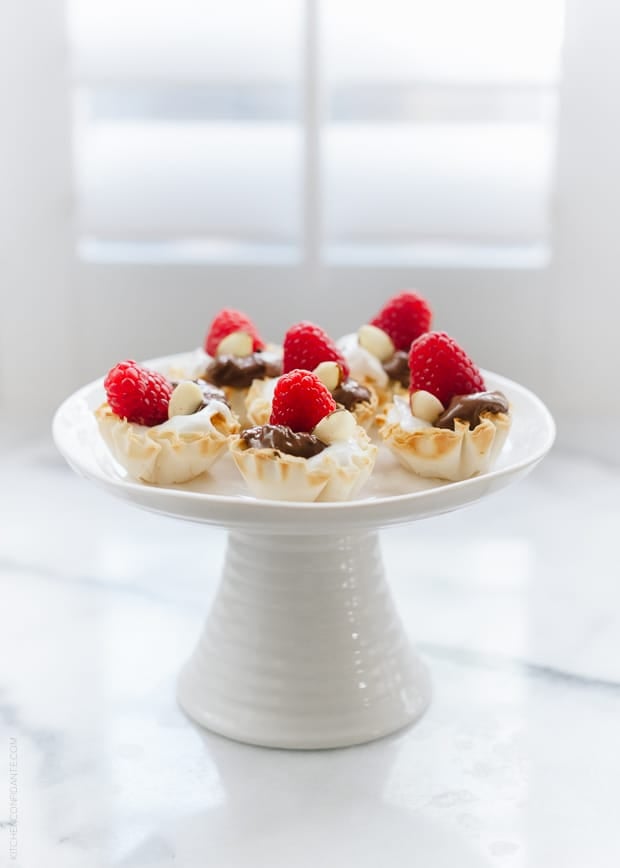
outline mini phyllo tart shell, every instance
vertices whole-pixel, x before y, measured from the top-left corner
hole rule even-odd
[[[241,437],[231,439],[230,450],[234,461],[250,490],[256,497],[274,500],[306,502],[323,501],[344,501],[350,499],[368,479],[374,466],[377,450],[363,430],[359,428],[356,437],[327,447],[317,455],[307,458],[286,454],[276,449],[249,447]]]
[[[262,426],[268,424],[271,413],[274,390],[277,381],[276,377],[271,379],[255,380],[248,390],[245,402],[245,417],[250,426]]]
[[[461,481],[490,470],[505,442],[511,426],[511,416],[505,413],[483,413],[478,424],[471,430],[468,423],[456,419],[454,429],[440,428],[421,422],[418,428],[405,400],[396,399],[377,420],[382,439],[405,468],[422,477],[456,481]]]
[[[228,407],[222,402],[213,399],[204,409],[190,415],[176,416],[161,424],[150,427],[129,422],[116,415],[105,402],[95,412],[100,432],[111,453],[133,478],[150,483],[163,485],[186,482],[209,470],[215,461],[226,451],[230,437],[239,431],[239,424]]]

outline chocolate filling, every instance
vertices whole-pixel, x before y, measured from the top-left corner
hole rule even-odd
[[[392,380],[397,381],[405,388],[409,388],[410,378],[410,372],[408,358],[408,353],[400,350],[397,350],[392,357],[382,364],[385,371]]]
[[[310,433],[292,431],[289,427],[281,425],[269,425],[259,426],[245,430],[240,435],[249,448],[272,449],[285,454],[305,458],[309,458],[321,452],[326,448],[326,444]]]
[[[350,410],[358,403],[371,401],[371,394],[369,390],[352,379],[348,379],[340,384],[332,393],[332,395],[335,401],[345,407],[345,409]]]
[[[236,388],[248,388],[255,379],[275,378],[282,374],[282,366],[280,360],[274,361],[264,357],[262,353],[258,352],[244,357],[229,355],[218,356],[210,362],[204,374],[205,379],[217,386],[230,386]]]
[[[492,392],[481,392],[464,395],[454,395],[448,407],[433,424],[435,428],[448,428],[454,430],[454,421],[458,419],[469,424],[470,429],[475,428],[480,422],[480,416],[484,413],[509,413],[509,406],[506,397],[499,391]]]

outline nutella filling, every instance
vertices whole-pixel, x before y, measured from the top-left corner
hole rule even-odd
[[[305,458],[309,458],[321,452],[326,448],[326,444],[310,433],[292,431],[289,427],[281,425],[269,425],[259,426],[245,430],[240,435],[249,448],[272,449],[285,454]]]
[[[371,394],[369,390],[352,379],[348,379],[340,384],[332,393],[333,398],[337,403],[342,405],[345,409],[350,410],[358,403],[371,401]]]
[[[275,378],[281,375],[282,371],[281,362],[265,358],[261,353],[257,352],[245,357],[230,355],[219,356],[210,362],[204,375],[205,379],[217,386],[230,386],[236,388],[248,388],[255,379]]]
[[[481,392],[464,395],[456,395],[452,398],[448,407],[433,424],[435,428],[449,428],[454,430],[454,423],[456,419],[469,424],[470,429],[475,428],[480,422],[480,418],[483,413],[509,413],[509,406],[506,397],[499,391],[492,392]]]
[[[383,368],[391,380],[398,381],[405,388],[409,388],[410,378],[410,372],[408,358],[408,353],[400,350],[397,350],[392,357],[383,364]]]

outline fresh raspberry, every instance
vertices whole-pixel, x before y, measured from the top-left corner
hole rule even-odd
[[[131,359],[115,365],[108,373],[104,382],[108,403],[115,414],[129,422],[151,427],[168,420],[168,407],[173,388],[172,384],[161,374],[144,368]]]
[[[347,379],[349,375],[349,367],[344,357],[334,342],[326,332],[318,326],[308,321],[303,321],[289,328],[284,338],[283,347],[283,372],[286,373],[295,369],[300,369],[312,371],[323,361],[334,361],[338,363],[343,373],[343,379]]]
[[[216,356],[218,344],[230,334],[237,331],[247,332],[253,340],[253,352],[263,350],[265,345],[258,333],[256,326],[244,313],[233,309],[223,309],[216,316],[212,322],[205,340],[205,351],[212,356]]]
[[[310,432],[322,418],[337,409],[337,405],[329,391],[313,373],[303,370],[296,369],[283,375],[278,380],[275,387],[270,418],[270,424],[287,426],[296,432]]]
[[[461,347],[444,332],[427,332],[415,340],[411,347],[409,355],[409,365],[411,373],[410,392],[423,389],[433,394],[446,408],[454,395],[469,394],[485,390],[485,385],[480,372]]]
[[[412,342],[422,334],[428,331],[431,325],[432,313],[430,307],[424,298],[414,292],[403,292],[390,299],[369,323],[381,329],[389,335],[397,350],[408,351]]]

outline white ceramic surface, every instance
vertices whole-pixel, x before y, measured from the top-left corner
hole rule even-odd
[[[383,736],[418,718],[430,700],[428,676],[407,640],[387,588],[375,531],[378,527],[415,520],[459,508],[507,485],[531,470],[550,448],[554,437],[554,423],[543,404],[525,388],[485,371],[488,386],[505,390],[513,408],[514,424],[495,471],[457,484],[422,480],[406,473],[383,447],[372,481],[355,502],[308,504],[270,502],[249,496],[228,457],[215,466],[211,476],[180,486],[156,487],[130,481],[106,451],[91,413],[103,398],[101,380],[85,387],[61,405],[54,422],[54,438],[62,454],[79,473],[134,504],[169,515],[232,528],[222,583],[199,645],[181,675],[178,696],[183,707],[198,722],[229,737],[256,744],[278,747],[312,748],[350,745]],[[175,356],[148,363],[161,370],[183,364],[183,357]]]

